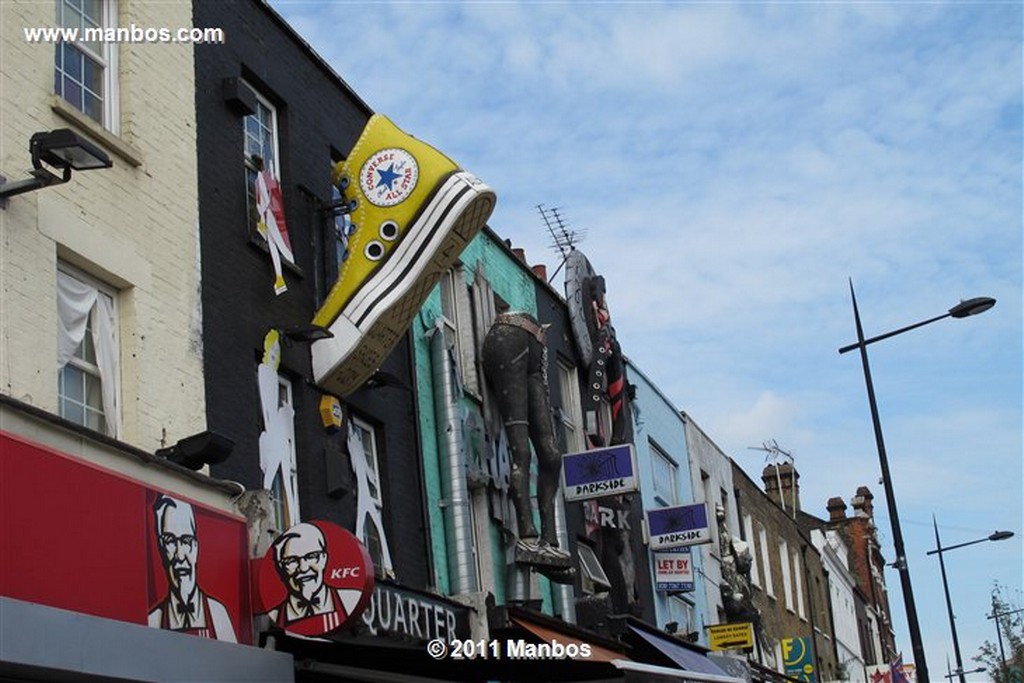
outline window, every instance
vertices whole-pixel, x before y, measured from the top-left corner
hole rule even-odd
[[[649,440],[654,483],[654,494],[665,505],[673,505],[677,504],[676,483],[676,473],[679,466],[651,440]]]
[[[758,558],[753,529],[753,521],[751,515],[744,513],[743,518],[744,535],[749,547],[749,551],[751,555],[751,562],[750,577],[752,585],[757,586],[761,586],[758,565]]]
[[[582,416],[576,368],[559,358],[557,364],[561,407],[559,413],[564,447],[566,453],[580,452],[584,450],[586,446],[582,431]]]
[[[759,522],[757,523],[758,539],[758,544],[760,548],[761,557],[761,561],[764,573],[764,586],[768,595],[775,597],[772,572],[767,535],[765,527]]]
[[[89,33],[115,27],[117,15],[115,0],[57,0],[57,23],[60,27],[78,30],[81,37],[77,42],[60,42],[56,44],[54,79],[55,93],[86,115],[113,132],[117,134],[116,51],[116,43],[97,40],[85,40]]]
[[[260,220],[257,199],[257,178],[261,171],[267,171],[276,180],[280,181],[280,169],[278,159],[278,133],[277,110],[268,100],[253,89],[256,100],[256,111],[244,118],[244,157],[248,213],[251,230],[256,230]]]
[[[792,551],[792,563],[794,575],[794,587],[796,595],[797,611],[798,615],[802,618],[806,618],[804,605],[803,582],[800,561],[800,557],[797,551]]]
[[[279,413],[287,417],[279,423],[285,428],[280,436],[288,442],[285,462],[276,470],[270,488],[274,504],[276,522],[278,530],[284,531],[300,521],[297,493],[298,489],[294,426],[293,386],[289,380],[278,375],[278,384],[277,407]]]
[[[779,544],[779,551],[786,608],[792,612],[794,606],[793,599],[793,588],[790,561],[790,555],[787,542],[780,539]]]
[[[393,578],[395,575],[382,518],[384,504],[381,484],[377,441],[375,430],[367,423],[353,416],[349,423],[348,448],[353,470],[356,476],[357,492],[357,503],[356,526],[357,536],[367,547],[378,573]]]
[[[446,327],[450,340],[454,345],[455,360],[458,367],[463,391],[480,401],[480,381],[477,369],[477,351],[479,347],[476,328],[474,324],[474,296],[467,282],[465,271],[461,264],[456,264],[443,275],[439,281],[443,321]]]
[[[57,275],[58,345],[58,409],[61,417],[112,437],[119,438],[119,395],[117,321],[115,291],[61,263]]]
[[[702,486],[710,530],[713,541],[713,545],[711,551],[713,555],[718,552],[719,542],[719,529],[718,531],[716,508],[712,490],[712,483],[708,474],[701,469],[701,474]]]

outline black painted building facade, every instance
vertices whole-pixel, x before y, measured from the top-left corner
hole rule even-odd
[[[234,441],[232,455],[209,468],[215,477],[237,481],[250,490],[269,489],[277,500],[275,528],[302,520],[323,519],[352,530],[356,525],[358,478],[346,446],[346,430],[329,431],[320,416],[323,393],[312,383],[309,346],[310,321],[337,274],[339,244],[332,213],[331,168],[355,142],[372,111],[269,6],[256,0],[194,3],[194,25],[223,27],[230,40],[224,45],[197,45],[195,53],[202,289],[203,352],[209,429]],[[409,343],[403,338],[380,370],[386,381],[359,390],[343,402],[346,420],[358,424],[368,455],[371,495],[385,502],[390,513],[381,519],[383,529],[371,529],[369,544],[380,576],[415,589],[429,588],[431,572],[418,453]],[[280,331],[279,405],[294,412],[287,438],[294,461],[270,486],[261,463],[261,439],[267,431],[265,397],[261,396],[256,378],[269,331]],[[257,227],[254,181],[261,167],[271,169],[278,182],[292,259],[279,255],[286,291],[276,293],[273,247]],[[287,502],[280,492],[292,475],[298,509],[281,511]],[[381,537],[391,552],[387,569],[379,562]]]

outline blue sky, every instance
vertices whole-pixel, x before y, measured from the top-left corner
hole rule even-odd
[[[827,497],[851,497],[860,484],[872,487],[890,561],[894,553],[858,355],[836,353],[855,338],[848,283],[854,281],[867,337],[940,314],[963,298],[985,295],[999,299],[996,308],[974,319],[943,321],[870,347],[872,368],[931,674],[940,681],[952,652],[937,560],[924,554],[934,546],[930,519],[936,514],[945,546],[982,537],[998,528],[1015,531],[1017,538],[951,552],[946,559],[965,659],[996,633],[985,616],[993,580],[1022,596],[1022,543],[1022,8],[1021,3],[516,3],[322,3],[274,1],[273,5],[371,107],[443,150],[497,189],[500,200],[490,225],[552,271],[559,262],[535,205],[558,207],[572,228],[588,232],[580,246],[607,281],[612,315],[624,352],[757,480],[765,454],[749,449],[771,439],[796,455],[804,509],[824,516]],[[911,659],[898,575],[886,571],[900,645]]]

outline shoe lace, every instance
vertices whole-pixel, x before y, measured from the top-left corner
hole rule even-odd
[[[342,178],[338,185],[333,187],[335,194],[334,201],[331,206],[334,217],[334,227],[337,239],[341,249],[340,261],[346,261],[349,255],[349,240],[359,227],[351,220],[351,214],[357,206],[356,199],[349,200],[345,191],[349,184],[347,178]]]

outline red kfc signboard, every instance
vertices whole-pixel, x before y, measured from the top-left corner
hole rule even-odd
[[[247,528],[244,519],[171,492],[158,490],[121,474],[0,431],[0,516],[4,529],[0,539],[0,595],[67,610],[222,640],[251,644],[252,634]]]
[[[374,564],[365,546],[349,532],[329,522],[315,521],[295,525],[280,535],[257,565],[258,607],[278,626],[293,633],[305,636],[323,635],[355,621],[370,602],[374,587]]]

